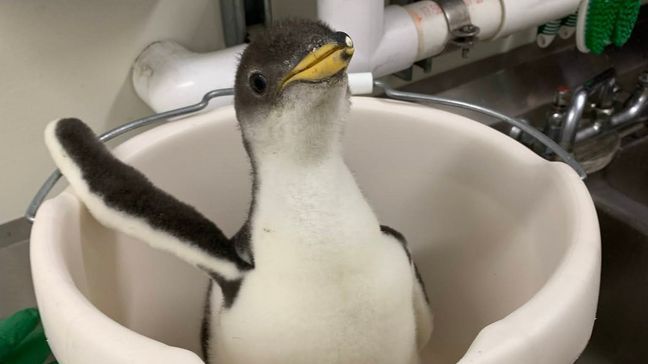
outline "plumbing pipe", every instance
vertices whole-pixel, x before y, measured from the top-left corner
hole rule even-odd
[[[598,95],[600,103],[602,107],[611,107],[613,95],[613,89],[616,83],[616,72],[614,68],[609,68],[584,83],[584,85],[576,89],[573,96],[563,124],[562,132],[559,145],[570,152],[574,142],[577,139],[577,130],[588,99],[591,95]],[[595,129],[601,126],[594,126]],[[581,133],[581,138],[585,135]]]
[[[420,1],[400,7],[395,5],[383,8],[382,2],[373,0],[318,0],[318,18],[337,29],[342,29],[352,37],[356,46],[355,54],[349,66],[350,72],[372,72],[375,77],[385,76],[409,67],[415,62],[442,53],[450,37],[447,21],[440,6],[434,1]],[[472,23],[480,28],[479,39],[489,39],[495,35],[501,23],[502,11],[500,0],[466,1]],[[344,13],[339,11],[345,9]]]
[[[209,53],[200,54],[191,52],[174,42],[165,41],[151,44],[145,49],[135,61],[133,67],[132,80],[135,89],[140,98],[156,112],[163,112],[192,104],[210,90],[228,88],[233,87],[236,68],[238,64],[238,58],[246,45],[240,45]],[[209,108],[230,104],[234,101],[232,96],[218,97],[210,103]]]
[[[371,72],[364,72],[362,73],[348,73],[348,82],[351,94],[356,95],[369,95],[373,93],[373,82],[374,84],[373,76]]]
[[[639,81],[637,87],[625,103],[624,108],[610,117],[609,128],[605,123],[598,121],[592,125],[581,130],[576,135],[575,142],[579,142],[597,135],[606,130],[615,129],[628,125],[642,121],[641,117],[648,109],[648,71],[644,71],[639,77]]]
[[[502,12],[501,24],[495,38],[501,38],[514,33],[558,19],[562,18],[576,12],[582,0],[501,0]]]
[[[349,67],[349,72],[371,72],[374,77],[380,77],[408,68],[415,62],[441,53],[450,39],[447,21],[439,5],[431,0],[419,1],[402,7],[394,5],[383,8],[383,1],[373,0],[318,0],[318,17],[333,27],[349,33],[354,40],[356,51]],[[246,45],[240,45],[210,53],[200,54],[193,53],[172,42],[158,42],[147,47],[134,63],[132,77],[137,94],[154,110],[160,112],[186,105],[199,98],[209,90],[232,87],[238,56]],[[480,28],[478,39],[487,40],[505,36],[517,31],[542,24],[550,20],[561,18],[574,12],[580,0],[465,0],[472,23]],[[233,102],[231,98],[219,98],[209,108]],[[352,89],[359,89],[351,84]]]
[[[472,23],[480,28],[480,32],[477,37],[480,40],[489,40],[494,38],[501,25],[504,15],[501,0],[466,0],[466,2]]]
[[[192,104],[210,90],[232,88],[239,55],[244,50],[245,45],[236,46],[214,52],[201,54],[191,52],[176,43],[167,41],[154,43],[147,47],[136,60],[133,67],[132,79],[136,92],[144,102],[156,112],[160,113],[179,108]],[[362,73],[349,73],[349,85],[352,95],[369,94],[373,91],[373,75],[369,72]],[[213,100],[204,110],[209,110],[233,103],[233,96],[224,96]]]
[[[581,88],[574,94],[572,101],[565,118],[563,129],[560,139],[560,146],[566,150],[571,152],[578,126],[585,108],[588,95],[587,91]]]
[[[605,128],[605,124],[600,121],[596,121],[591,125],[585,128],[578,131],[574,140],[574,143],[578,143],[595,136],[601,133]]]
[[[436,55],[443,51],[450,37],[447,21],[442,9],[435,1],[419,1],[404,6],[410,15],[417,28],[423,28],[424,31],[418,31],[419,39],[419,49],[423,48],[425,49],[417,54],[416,61]],[[487,40],[493,37],[496,33],[501,23],[502,11],[500,0],[464,0],[470,17],[471,24],[478,26],[480,30],[477,38],[481,40]]]
[[[447,20],[438,4],[432,1],[421,1],[409,4],[403,7],[409,16],[408,21],[413,25],[416,30],[415,37],[410,40],[417,46],[417,51],[412,60],[406,68],[416,61],[433,56],[442,52],[450,37]],[[385,55],[377,54],[375,62],[379,63],[381,58],[385,58]],[[389,43],[386,37],[383,42],[388,44],[381,46],[385,48],[395,45]]]
[[[387,75],[410,67],[417,58],[419,47],[417,32],[409,14],[403,7],[397,6],[389,6],[384,9],[384,27],[379,35],[380,41],[371,54],[362,54],[369,59],[369,64],[361,68],[353,64],[352,58],[349,69],[353,72],[369,71],[377,77]]]
[[[644,71],[640,76],[638,86],[626,103],[624,109],[617,114],[613,115],[611,119],[611,125],[614,127],[637,120],[648,108],[648,71]]]
[[[317,10],[318,18],[329,25],[334,29],[344,31],[353,39],[355,51],[349,67],[349,72],[354,72],[358,70],[366,71],[370,69],[372,61],[371,57],[378,46],[383,35],[384,23],[384,2],[375,0],[319,0],[317,3]],[[401,41],[405,48],[410,48],[405,43],[411,43],[412,39],[402,39]]]

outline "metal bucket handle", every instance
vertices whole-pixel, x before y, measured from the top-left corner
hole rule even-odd
[[[417,93],[405,92],[396,90],[381,81],[374,81],[374,85],[384,90],[387,97],[395,99],[410,101],[432,103],[474,111],[500,120],[517,127],[533,137],[552,151],[562,160],[573,168],[581,178],[585,179],[587,175],[584,169],[575,159],[572,155],[543,133],[531,126],[493,110],[466,102]],[[211,99],[216,97],[233,95],[234,91],[231,87],[209,91],[205,94],[200,102],[195,104],[152,115],[129,122],[102,134],[98,137],[100,141],[106,142],[133,130],[159,123],[169,122],[170,119],[200,111],[207,107]],[[57,168],[46,180],[31,201],[24,216],[32,223],[40,206],[62,175]]]

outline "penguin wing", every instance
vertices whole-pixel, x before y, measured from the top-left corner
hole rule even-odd
[[[413,302],[416,324],[416,331],[417,347],[420,352],[423,349],[429,340],[433,329],[433,316],[429,306],[429,298],[423,281],[418,269],[411,256],[405,237],[399,231],[385,225],[380,226],[382,232],[395,238],[402,246],[410,262],[412,269],[412,273],[414,277],[413,298]]]
[[[142,173],[118,160],[96,137],[90,128],[78,119],[69,118],[54,121],[47,125],[45,132],[45,142],[53,159],[63,175],[67,178],[75,193],[98,221],[109,227],[139,239],[158,249],[172,253],[184,260],[204,270],[230,280],[238,279],[249,266],[237,253],[235,247],[218,227],[193,208],[153,185]]]
[[[414,287],[413,302],[417,328],[417,347],[420,352],[427,344],[431,336],[433,329],[433,315],[430,308],[428,295],[425,286],[418,269],[415,263],[412,262],[413,273],[416,278]]]

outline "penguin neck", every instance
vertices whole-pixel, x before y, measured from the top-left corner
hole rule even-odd
[[[281,155],[267,155],[255,158],[255,192],[253,212],[253,219],[255,227],[277,232],[274,236],[281,236],[289,240],[307,241],[315,243],[320,241],[330,245],[333,239],[338,239],[342,242],[350,239],[360,226],[378,227],[378,221],[362,194],[344,161],[340,149],[333,148],[330,152],[318,159],[307,163],[291,158],[286,158]]]
[[[333,143],[324,149],[320,148],[321,155],[315,155],[310,152],[297,153],[293,150],[279,151],[252,155],[254,169],[254,186],[260,190],[275,190],[278,186],[294,184],[293,189],[303,184],[304,188],[314,188],[318,185],[334,181],[348,171],[342,155],[342,149],[339,143]]]

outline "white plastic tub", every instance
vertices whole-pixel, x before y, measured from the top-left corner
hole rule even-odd
[[[504,135],[464,117],[418,105],[367,98],[354,98],[346,135],[346,153],[349,166],[383,223],[401,230],[409,240],[430,294],[435,317],[435,331],[425,354],[425,363],[546,363],[551,364],[572,363],[588,342],[594,320],[600,276],[600,239],[594,206],[584,185],[568,165],[547,162]],[[199,363],[199,331],[207,279],[202,273],[169,255],[102,227],[90,216],[69,189],[40,207],[31,235],[32,270],[38,302],[51,347],[59,361],[64,364],[109,363]],[[250,195],[249,171],[231,106],[150,130],[118,146],[114,153],[147,174],[157,185],[195,206],[231,234],[243,223]]]

